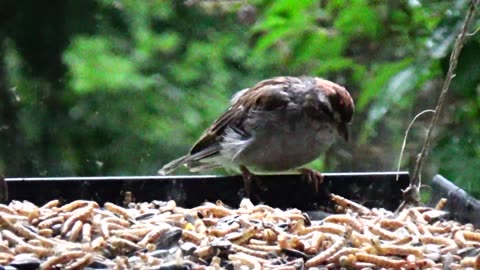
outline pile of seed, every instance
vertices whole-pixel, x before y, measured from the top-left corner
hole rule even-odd
[[[447,213],[441,210],[444,200],[436,208],[420,207],[407,209],[397,214],[381,209],[369,209],[336,195],[331,196],[341,213],[331,215],[320,221],[313,221],[304,213],[296,209],[282,210],[265,205],[254,205],[247,199],[242,200],[239,209],[232,209],[219,202],[206,204],[190,209],[179,207],[174,201],[142,203],[130,203],[125,207],[106,202],[101,208],[96,202],[81,200],[62,205],[56,200],[37,206],[29,202],[12,201],[9,205],[0,204],[0,265],[6,269],[265,269],[313,269],[317,268],[376,269],[386,268],[425,269],[442,269],[445,265],[451,269],[480,268],[480,231],[470,224],[461,224],[445,219]]]

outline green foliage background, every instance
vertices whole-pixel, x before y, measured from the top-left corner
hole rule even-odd
[[[321,76],[345,85],[355,98],[357,109],[350,144],[340,144],[311,166],[324,171],[378,171],[395,170],[405,129],[419,111],[434,108],[448,63],[449,55],[469,1],[396,1],[332,0],[328,1],[260,0],[253,1],[201,0],[177,1],[158,0],[148,1],[118,0],[53,1],[47,5],[32,0],[10,1],[0,3],[0,171],[7,176],[113,175],[154,175],[162,164],[183,154],[209,124],[228,107],[229,99],[233,93],[266,78],[279,75],[306,75]],[[441,173],[479,198],[480,192],[478,169],[480,165],[480,87],[480,34],[470,36],[463,51],[440,126],[436,130],[433,148],[423,177],[428,180],[436,173]],[[408,141],[402,168],[410,169],[420,148],[429,118],[425,116],[416,124]],[[478,18],[474,27],[480,26]]]

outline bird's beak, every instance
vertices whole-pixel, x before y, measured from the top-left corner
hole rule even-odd
[[[348,126],[347,128],[347,123],[343,122],[338,124],[337,129],[338,134],[347,142],[348,142],[349,137]]]

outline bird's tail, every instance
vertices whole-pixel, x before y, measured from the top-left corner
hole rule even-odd
[[[211,158],[219,155],[220,149],[220,145],[216,144],[193,154],[188,154],[172,161],[162,167],[157,173],[161,175],[166,175],[170,173],[179,167],[183,165],[187,166],[191,172],[197,172],[202,170],[209,169],[222,166],[220,164],[211,159]]]
[[[168,163],[161,168],[158,172],[158,174],[162,175],[166,175],[170,173],[179,167],[187,163],[188,161],[189,155],[185,155]]]

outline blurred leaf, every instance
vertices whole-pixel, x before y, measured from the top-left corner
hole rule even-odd
[[[312,7],[313,7],[313,5],[317,3],[317,1],[311,0],[298,1],[296,0],[279,0],[272,2],[272,5],[266,10],[265,15],[269,16],[273,14],[290,14],[293,16],[301,16],[303,11],[304,11]]]
[[[459,186],[469,191],[469,193],[477,198],[480,198],[480,187],[477,183],[478,175],[478,168],[480,165],[480,154],[478,150],[478,140],[474,138],[479,134],[460,134],[464,136],[457,136],[448,138],[448,141],[439,142],[439,147],[432,148],[432,156],[439,160],[438,169],[439,173],[456,183]]]
[[[356,105],[359,110],[363,110],[371,101],[374,98],[380,95],[381,92],[388,89],[387,84],[391,79],[394,76],[410,65],[413,61],[413,59],[406,59],[396,62],[379,64],[372,69],[373,74],[369,75],[370,80],[363,80],[364,84],[362,86],[362,91],[359,97]]]
[[[431,57],[435,59],[439,59],[445,57],[449,51],[455,40],[458,34],[458,30],[463,23],[459,22],[452,27],[452,25],[448,25],[435,30],[432,37],[427,41],[427,47],[428,45]]]
[[[457,36],[462,25],[465,12],[470,2],[467,0],[459,0],[453,2],[450,4],[445,3],[435,6],[434,7],[434,12],[443,13],[442,19],[438,21],[438,16],[431,15],[429,16],[424,16],[423,20],[431,20],[430,26],[433,31],[432,35],[428,39],[426,43],[430,56],[435,59],[439,59],[447,56]],[[436,24],[432,24],[432,22],[436,22]]]
[[[340,58],[332,58],[321,61],[319,65],[321,65],[313,72],[316,74],[321,74],[325,75],[329,73],[330,72],[335,72],[340,71],[346,69],[354,68],[355,64],[352,59],[344,58],[338,57]]]
[[[136,70],[135,64],[127,58],[120,56],[113,52],[111,43],[108,39],[99,37],[87,38],[89,37],[80,37],[73,41],[71,47],[64,53],[64,60],[68,67],[72,78],[71,82],[72,88],[78,93],[83,94],[98,90],[115,90],[129,88],[137,88],[147,80]]]
[[[273,28],[285,26],[288,21],[286,18],[274,14],[270,16],[265,18],[262,22],[255,25],[252,29],[252,31],[257,32],[259,32],[265,30],[269,30]]]
[[[324,66],[326,65],[325,62],[332,61],[337,61],[342,58],[341,55],[345,49],[346,43],[342,36],[334,36],[330,35],[325,31],[319,30],[312,33],[307,33],[305,38],[300,44],[296,50],[296,64],[306,64],[314,59],[317,64]],[[331,60],[330,58],[335,58]]]
[[[314,18],[310,12],[310,8],[317,2],[309,0],[307,1],[280,0],[272,3],[265,13],[265,18],[252,29],[255,32],[261,32],[262,35],[257,42],[252,55],[253,58],[258,58],[268,49],[280,41],[283,41],[291,44],[295,41],[290,37],[296,36],[311,30],[314,25]]]
[[[367,1],[361,0],[352,0],[349,4],[344,6],[339,12],[334,24],[335,28],[339,30],[343,33],[348,36],[364,36],[373,38],[377,37],[380,33],[381,29],[381,23],[379,18],[374,8],[368,5]]]
[[[368,111],[368,116],[360,137],[361,142],[365,143],[368,137],[372,135],[375,126],[379,120],[383,118],[388,111],[394,106],[398,106],[404,102],[402,101],[407,93],[415,89],[420,79],[421,73],[422,73],[421,68],[415,65],[410,65],[391,77],[391,78],[382,90],[382,94],[378,96],[374,103]]]
[[[269,32],[269,33],[263,36],[259,40],[252,54],[258,56],[265,52],[264,51],[268,49],[273,45],[279,40],[283,38],[286,38],[289,33],[293,33],[291,28],[284,27],[286,28],[278,28]]]
[[[148,31],[143,31],[141,30],[137,32],[138,51],[142,53],[143,59],[145,59],[154,56],[154,54],[158,52],[168,54],[174,53],[178,48],[181,41],[180,36],[176,33],[171,32],[159,34],[152,33]]]
[[[477,86],[480,85],[480,76],[478,76],[480,69],[480,62],[477,55],[480,55],[480,41],[476,40],[471,40],[466,43],[458,60],[458,64],[457,68],[455,72],[455,76],[451,84],[451,88],[457,95],[461,95],[467,98],[474,98],[478,96],[478,91]],[[448,61],[449,57],[445,57],[445,58],[442,62],[443,71],[448,69]]]

